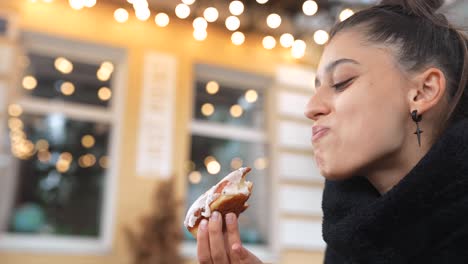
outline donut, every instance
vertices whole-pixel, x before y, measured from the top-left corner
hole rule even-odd
[[[246,175],[252,170],[248,167],[244,167],[230,173],[215,185],[213,186],[196,200],[191,206],[188,211],[185,218],[184,225],[193,236],[197,238],[198,227],[201,221],[201,220],[210,218],[212,212],[216,211],[220,212],[224,220],[224,216],[229,213],[234,213],[238,216],[249,207],[246,202],[249,198],[253,187],[253,183],[245,180]],[[225,230],[225,223],[223,220],[223,230]]]

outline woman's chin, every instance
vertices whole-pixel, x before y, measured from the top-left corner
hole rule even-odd
[[[352,174],[331,169],[332,168],[324,169],[320,168],[319,170],[321,175],[326,179],[328,180],[335,181],[345,180],[351,178],[353,174]]]

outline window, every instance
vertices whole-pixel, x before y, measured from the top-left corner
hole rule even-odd
[[[247,166],[253,168],[247,179],[254,183],[254,189],[251,197],[248,202],[251,207],[239,217],[242,241],[251,247],[261,249],[269,249],[271,240],[271,214],[272,216],[270,193],[272,182],[268,175],[269,148],[267,138],[267,123],[266,112],[268,97],[267,89],[270,83],[268,78],[252,74],[222,69],[206,65],[197,65],[195,69],[196,77],[194,85],[193,118],[191,125],[191,146],[190,159],[187,163],[187,184],[188,188],[187,206],[191,205],[195,199],[233,170]],[[186,231],[185,236],[188,241],[195,239]]]
[[[118,118],[122,107],[121,99],[122,79],[125,68],[125,59],[123,50],[90,44],[80,43],[25,32],[24,37],[24,56],[20,59],[24,67],[19,86],[15,88],[14,97],[9,100],[7,120],[0,120],[5,123],[6,133],[0,133],[5,136],[1,139],[4,155],[8,157],[7,168],[0,190],[9,195],[0,202],[0,229],[5,231],[0,237],[0,248],[11,248],[23,250],[42,250],[66,252],[100,252],[110,249],[112,238],[113,220],[113,206],[116,178],[118,132],[121,123]]]

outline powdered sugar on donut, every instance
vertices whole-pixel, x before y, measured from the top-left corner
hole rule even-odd
[[[249,195],[250,193],[247,182],[243,181],[243,177],[250,169],[248,168],[241,168],[237,170],[230,173],[214,186],[212,187],[197,199],[188,210],[184,223],[185,227],[194,227],[197,221],[200,216],[195,215],[197,211],[201,209],[202,211],[201,215],[208,218],[211,216],[210,204],[222,195],[235,195],[240,193],[245,195]],[[226,182],[224,181],[228,181],[228,183],[223,189],[221,194],[215,192],[218,188],[221,183]]]

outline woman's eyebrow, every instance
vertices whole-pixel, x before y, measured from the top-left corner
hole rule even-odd
[[[350,63],[358,65],[360,65],[360,63],[355,60],[347,58],[343,58],[334,61],[328,64],[325,68],[325,73],[331,73],[338,65],[346,63]],[[316,90],[319,86],[320,88],[321,83],[320,79],[317,77],[316,76],[315,83],[315,88]]]

